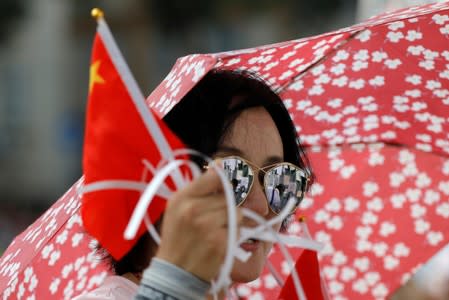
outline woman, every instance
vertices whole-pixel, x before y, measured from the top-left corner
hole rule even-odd
[[[228,163],[241,166],[250,173],[241,176],[236,169],[233,174],[227,174],[229,178],[245,179],[243,197],[236,197],[239,226],[253,227],[257,224],[240,213],[242,207],[252,210],[268,220],[280,213],[281,207],[271,205],[266,195],[267,190],[279,184],[274,174],[282,174],[285,170],[297,172],[298,176],[310,179],[310,169],[304,152],[299,145],[294,125],[279,96],[264,83],[248,74],[228,71],[212,71],[199,82],[164,119],[168,125],[182,140],[189,147],[218,160],[222,165]],[[214,168],[206,168],[204,174],[182,189],[173,194],[167,205],[163,218],[157,225],[161,235],[160,247],[147,235],[141,238],[136,246],[119,263],[110,259],[117,275],[123,276],[117,279],[129,287],[129,295],[134,291],[130,281],[140,285],[136,299],[203,299],[210,287],[209,282],[217,276],[225,255],[227,239],[227,215],[222,184]],[[272,244],[264,241],[249,239],[240,246],[253,254],[246,263],[235,260],[231,275],[232,281],[240,283],[254,280],[261,274]],[[86,295],[83,299],[125,299],[113,296],[119,286],[123,290],[121,283],[108,283],[106,289],[111,298],[102,297],[101,292],[97,298]],[[296,194],[303,195],[308,184],[305,179]],[[275,230],[285,230],[287,223],[285,219],[282,224],[276,224]],[[198,165],[205,167],[205,162],[197,160]],[[149,267],[141,274],[151,261]]]

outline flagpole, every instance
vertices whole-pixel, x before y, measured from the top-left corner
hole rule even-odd
[[[93,8],[91,11],[91,15],[97,22],[100,18],[104,18],[104,13],[101,9],[97,8]]]

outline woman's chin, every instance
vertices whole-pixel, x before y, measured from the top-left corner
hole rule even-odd
[[[232,282],[237,283],[247,283],[256,280],[260,275],[260,273],[256,274],[258,275],[250,274],[240,274],[244,272],[239,272],[239,274],[232,274],[231,276]]]
[[[245,283],[250,282],[257,279],[261,274],[263,270],[265,264],[265,260],[262,262],[256,261],[252,261],[251,258],[248,262],[244,263],[239,261],[235,262],[234,268],[231,273],[231,278],[233,282],[240,283]]]

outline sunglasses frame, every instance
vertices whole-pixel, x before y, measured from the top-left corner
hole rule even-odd
[[[301,190],[301,196],[298,201],[298,204],[292,209],[291,213],[294,213],[303,199],[308,187],[308,184],[310,180],[310,176],[307,171],[306,171],[292,163],[288,162],[280,162],[269,165],[268,166],[260,167],[248,160],[236,155],[231,155],[227,156],[214,158],[213,162],[222,161],[228,159],[236,159],[245,162],[250,168],[253,174],[253,179],[250,184],[248,188],[247,193],[240,203],[236,204],[237,207],[241,206],[246,200],[253,186],[255,180],[254,178],[259,178],[259,172],[261,171],[264,173],[263,178],[263,188],[266,200],[269,208],[275,215],[279,215],[279,213],[274,211],[269,202],[266,192],[268,184],[267,183],[267,174],[273,169],[279,166],[283,166],[287,165],[292,167],[299,171],[302,178],[305,178],[306,182],[303,190]],[[257,169],[257,173],[253,172]],[[205,167],[208,168],[208,166]]]

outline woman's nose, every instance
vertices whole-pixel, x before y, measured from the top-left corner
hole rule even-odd
[[[250,190],[246,200],[243,204],[242,206],[251,210],[262,216],[267,216],[270,212],[270,211],[265,193],[263,187],[258,181],[254,181],[251,190]]]

